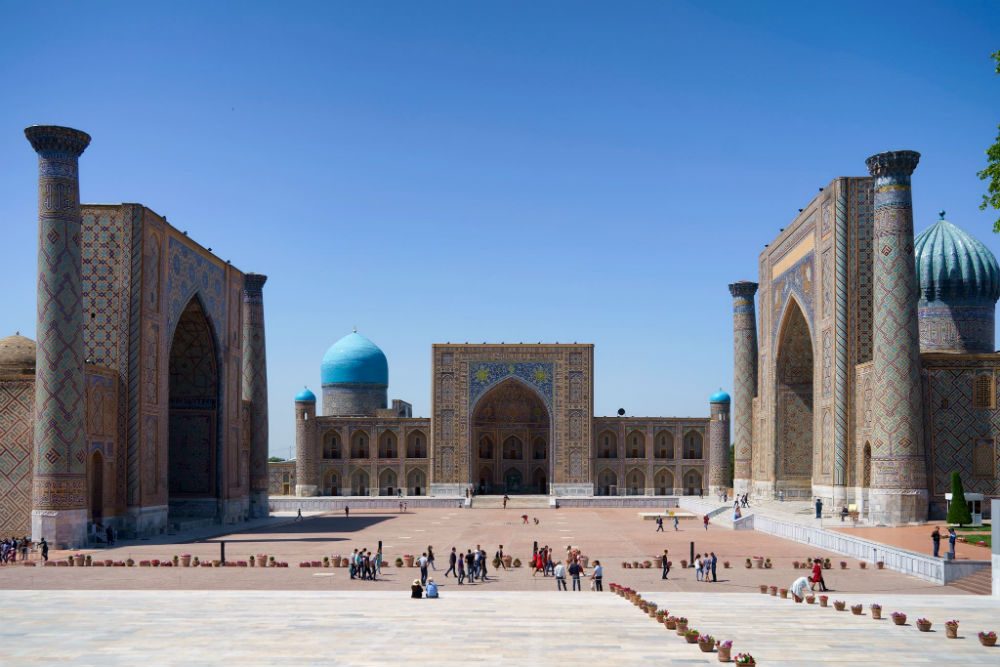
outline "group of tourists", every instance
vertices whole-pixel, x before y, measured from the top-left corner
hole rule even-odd
[[[949,550],[947,558],[951,560],[955,559],[956,555],[956,551],[957,533],[953,527],[948,527],[948,538]],[[942,537],[939,527],[936,526],[931,535],[933,547],[933,555],[935,558],[939,557],[940,545]]]
[[[657,526],[655,532],[664,532],[664,521],[662,516],[657,516],[655,520],[656,526]],[[675,531],[679,531],[679,520],[677,515],[671,513],[673,525]]]
[[[19,555],[22,560],[27,560],[30,543],[29,538],[25,537],[21,538],[11,537],[11,538],[0,541],[0,563],[5,564],[12,564],[17,562]],[[47,544],[45,550],[47,558]]]
[[[823,575],[822,559],[817,558],[813,560],[811,575],[809,577],[803,576],[797,578],[792,584],[789,590],[794,599],[801,601],[804,597],[807,588],[812,592],[818,584],[821,592],[826,592],[829,590],[826,585]]]
[[[566,580],[568,574],[572,582],[572,591],[582,591],[581,581],[586,575],[580,550],[567,545],[567,553],[565,561],[556,562],[551,569],[557,585],[557,590],[567,591]],[[599,560],[595,560],[593,570],[590,576],[591,581],[590,590],[595,591],[603,591],[603,567]],[[540,560],[544,562],[551,562],[552,558],[551,549],[544,547],[548,553],[541,559],[534,558],[536,563]]]
[[[737,495],[734,501],[734,509],[745,508],[749,508],[750,506],[747,492],[741,495]]]
[[[366,548],[360,550],[355,549],[350,559],[349,568],[350,578],[373,581],[377,581],[377,576],[381,574],[382,555],[381,551],[372,552]]]
[[[488,574],[487,553],[478,543],[474,549],[468,548],[464,554],[455,547],[452,547],[449,557],[449,567],[445,574],[445,578],[453,574],[457,579],[459,585],[464,585],[467,581],[474,584],[477,579],[482,583],[489,580]],[[499,562],[498,567],[504,567],[503,560],[503,545],[499,545],[494,561]],[[430,557],[427,562],[433,568],[433,551],[429,545],[428,550]],[[422,580],[426,581],[427,576],[426,564],[421,569]]]
[[[710,552],[703,557],[700,553],[696,555],[692,565],[695,571],[697,581],[710,582],[716,582],[717,557],[714,552]]]

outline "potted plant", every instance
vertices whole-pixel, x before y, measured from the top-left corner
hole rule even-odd
[[[830,569],[832,568],[832,564],[830,559],[828,558],[824,558],[822,566],[823,566],[823,569]]]
[[[521,560],[518,558],[514,558],[512,564],[514,568],[519,568],[523,565],[522,564]]]
[[[756,664],[754,659],[751,654],[747,653],[738,653],[734,659],[734,663],[743,667],[755,667]]]
[[[255,567],[255,556],[250,554],[249,559],[249,567]]]
[[[853,615],[862,615],[863,607],[864,606],[860,604],[856,604],[851,606],[851,610]]]
[[[759,586],[761,594],[767,594],[768,590],[768,586],[766,585],[761,585]]]
[[[764,568],[767,569],[771,569],[772,567],[772,563],[770,558],[769,557],[765,560],[764,564]]]
[[[139,566],[142,567],[150,567],[150,561],[148,560],[140,560],[139,562]]]
[[[632,563],[631,564],[633,569],[639,569],[640,565],[639,561],[632,561]]]
[[[980,642],[983,646],[992,647],[996,644],[997,638],[996,632],[992,631],[983,631],[978,633],[978,638]]]
[[[153,567],[159,567],[161,561],[158,559],[151,559],[151,563]]]
[[[731,659],[730,654],[732,646],[732,641],[730,640],[717,642],[718,658],[719,662],[729,662]]]
[[[844,611],[846,607],[846,603],[843,601],[839,600],[835,600],[834,603],[834,608],[838,611]]]
[[[688,620],[684,617],[678,617],[676,620],[676,634],[682,636],[687,632],[687,628]]]
[[[700,634],[696,629],[689,629],[684,633],[684,637],[687,643],[692,644],[698,643]]]
[[[724,569],[730,569],[731,565],[730,561],[724,561]]]
[[[769,594],[772,596],[777,596],[777,590],[778,590],[777,586],[769,586]]]
[[[848,566],[847,562],[845,561],[840,561],[840,566],[842,570],[846,570]]]
[[[112,559],[105,559],[104,562],[104,566],[107,567],[112,567],[114,562]]]
[[[505,567],[508,568],[512,567],[513,556],[506,554],[503,557],[503,562]]]
[[[200,562],[199,557],[195,556],[192,561],[192,566],[194,567],[198,567],[200,566]]]
[[[956,639],[958,638],[958,632],[959,622],[956,620],[950,620],[945,623],[946,635],[947,638]]]
[[[688,566],[688,562],[686,559],[682,559],[681,561],[681,565],[682,569],[686,569]]]
[[[780,588],[779,591],[779,597],[784,598],[782,599],[787,599],[788,595],[788,590],[784,588]]]
[[[800,562],[796,560],[794,561],[793,562],[793,569],[799,569],[800,563]]]
[[[751,569],[752,567],[752,563],[750,558],[748,556],[745,561],[745,568],[747,569]]]
[[[125,562],[127,567],[132,567],[135,565],[135,561],[131,558],[128,558]]]
[[[663,623],[664,621],[665,615],[665,611],[663,610],[656,610],[655,613],[655,617],[658,622]]]
[[[877,569],[881,570],[884,569],[885,564],[882,560],[876,562]]]
[[[257,554],[257,567],[267,567],[267,554]]]
[[[271,567],[275,567],[276,565],[276,561],[274,556],[269,556],[268,561],[268,566]]]
[[[824,595],[820,595],[819,598],[820,606],[823,607],[827,607],[828,597],[829,596]]]
[[[861,561],[857,564],[859,565],[860,569],[865,570],[867,566],[867,562],[863,561]]]
[[[757,569],[762,569],[764,566],[764,558],[761,556],[754,556],[753,559],[755,565]]]
[[[805,599],[806,603],[810,604],[814,604],[816,599],[815,595],[811,594],[807,595]]]
[[[882,609],[881,605],[877,603],[872,603],[870,607],[872,618],[876,620],[881,620],[881,613]]]
[[[900,626],[905,625],[907,617],[905,613],[899,612],[893,612],[891,615],[892,620],[895,624]]]
[[[930,632],[932,627],[932,623],[929,619],[923,618],[918,618],[915,623],[919,631],[924,632]]]
[[[322,562],[322,567],[327,569],[330,565],[330,559],[328,556],[324,556]]]
[[[715,647],[715,638],[707,634],[700,634],[697,638],[697,642],[701,651],[703,652],[710,653],[714,651]]]
[[[664,622],[664,624],[668,630],[676,630],[676,626],[677,618],[673,616],[667,616]]]
[[[92,556],[93,555],[87,554],[85,557],[84,564],[89,567],[92,566],[93,561]]]
[[[84,566],[85,558],[84,554],[77,553],[79,554],[74,554],[72,564],[75,566],[80,566],[80,567]]]

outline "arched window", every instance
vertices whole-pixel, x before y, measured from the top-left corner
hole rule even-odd
[[[515,436],[510,436],[504,441],[503,450],[503,458],[511,460],[521,460],[524,458],[523,451],[523,446],[521,440]]]
[[[645,437],[641,432],[633,431],[627,438],[628,458],[645,458]]]
[[[979,409],[992,409],[994,405],[995,396],[993,379],[991,375],[979,375],[974,378],[973,393],[973,407]]]
[[[699,459],[703,458],[703,440],[701,434],[692,430],[684,436],[684,459]]]
[[[368,458],[369,456],[368,441],[367,434],[363,432],[358,432],[353,435],[351,446],[351,458]]]
[[[492,459],[494,455],[492,439],[488,436],[483,436],[479,442],[479,458],[484,459]]]
[[[397,458],[398,454],[397,447],[397,442],[396,435],[390,431],[386,431],[380,436],[379,445],[379,458]]]
[[[323,445],[323,459],[340,459],[342,455],[339,434],[333,430],[324,434]]]
[[[533,442],[532,449],[532,458],[535,460],[543,460],[547,458],[547,447],[544,439],[540,437],[536,437]]]
[[[686,494],[691,495],[702,494],[702,477],[700,473],[696,471],[689,471],[685,477],[686,485]]]
[[[609,431],[605,431],[598,437],[598,458],[611,459],[617,458],[617,439],[615,434]]]
[[[664,431],[657,434],[655,448],[655,458],[660,459],[674,459],[674,439],[672,434]]]
[[[409,458],[427,458],[426,440],[422,432],[418,431],[414,431],[409,434],[407,441],[407,449],[406,456]]]

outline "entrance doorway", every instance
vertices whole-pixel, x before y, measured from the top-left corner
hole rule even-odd
[[[551,451],[550,414],[541,396],[533,389],[516,378],[508,378],[490,389],[476,404],[472,418],[473,454],[470,471],[480,494],[514,494],[547,493],[551,472]]]
[[[101,523],[103,516],[104,495],[103,474],[104,463],[103,456],[100,451],[95,451],[90,458],[90,472],[89,476],[90,484],[89,504],[90,510],[90,518],[93,523]]]
[[[797,302],[791,299],[780,331],[776,368],[776,384],[775,471],[776,489],[792,497],[801,496],[810,496],[812,492],[813,446],[814,363],[812,339],[807,321]]]

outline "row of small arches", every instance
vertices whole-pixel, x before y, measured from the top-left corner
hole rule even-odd
[[[414,431],[408,434],[406,441],[405,458],[427,458],[427,439],[421,431]],[[377,457],[391,459],[399,458],[398,438],[394,432],[386,431],[378,437]],[[349,458],[370,458],[370,437],[366,431],[358,431],[351,435]],[[322,455],[322,459],[340,459],[344,457],[340,434],[335,431],[324,433]]]
[[[646,491],[646,475],[642,470],[636,469],[624,473],[624,483],[620,482],[618,473],[609,469],[603,469],[597,475],[596,495],[644,495]],[[672,495],[675,491],[675,477],[670,470],[663,469],[655,473],[653,480],[653,495]],[[703,477],[701,472],[697,470],[690,470],[682,475],[683,492],[690,495],[699,494],[703,489]]]
[[[599,434],[597,441],[597,458],[610,459],[620,458],[623,453],[619,451],[617,434],[612,431],[604,431]],[[690,431],[683,436],[682,445],[682,459],[703,459],[703,436],[698,431]],[[624,458],[646,458],[646,435],[640,431],[636,430],[629,433],[625,439]],[[673,434],[666,432],[661,432],[654,438],[653,458],[660,459],[671,459],[675,458]]]
[[[399,476],[395,470],[387,468],[378,473],[378,495],[387,496],[397,495],[401,491],[407,495],[425,495],[427,491],[427,475],[422,469],[412,469],[406,476],[406,489],[401,489],[398,485]],[[367,470],[358,469],[349,476],[350,495],[359,496],[369,496],[372,489],[371,484],[371,476]],[[333,496],[340,495],[341,489],[341,475],[336,471],[330,470],[323,475],[323,495]]]
[[[507,460],[525,460],[525,448],[521,439],[516,436],[510,436],[504,440],[503,445],[499,450],[500,458]],[[529,453],[532,460],[538,461],[547,459],[547,443],[545,437],[537,436],[532,441]],[[494,446],[493,439],[488,435],[480,438],[478,445],[478,458],[483,459],[493,459],[498,452]]]

